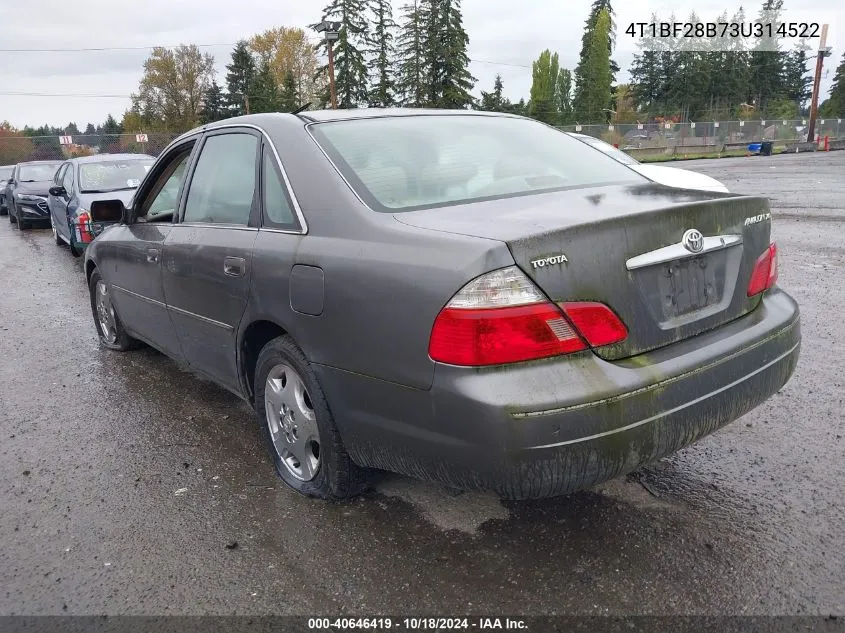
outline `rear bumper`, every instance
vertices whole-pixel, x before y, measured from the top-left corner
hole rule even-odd
[[[438,365],[431,391],[415,390],[323,367],[318,371],[348,451],[357,463],[433,480],[461,488],[489,488],[508,498],[538,498],[558,495],[599,483],[672,453],[727,424],[756,407],[781,388],[793,374],[800,352],[800,324],[797,304],[781,290],[770,291],[753,313],[705,334],[647,354],[616,362],[607,362],[589,352],[504,368],[470,369]]]

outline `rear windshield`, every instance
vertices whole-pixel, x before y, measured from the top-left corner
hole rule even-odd
[[[55,163],[53,164],[39,164],[21,165],[19,172],[19,180],[23,182],[27,182],[48,181],[53,179],[56,172],[61,163]]]
[[[420,115],[339,121],[312,125],[312,133],[359,195],[375,210],[386,212],[404,211],[565,189],[604,185],[614,183],[647,182],[642,176],[604,154],[565,134],[538,122],[526,119],[464,115]]]
[[[84,163],[79,166],[79,190],[84,193],[107,192],[137,188],[155,161],[151,159],[137,159],[106,161]]]

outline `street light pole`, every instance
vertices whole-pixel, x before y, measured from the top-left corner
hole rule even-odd
[[[820,41],[816,63],[809,121],[807,139],[808,143],[815,141],[815,128],[818,111],[818,104],[823,63],[824,58],[830,55],[831,48],[826,46],[826,42],[828,30],[828,24],[822,25]]]
[[[331,105],[332,109],[337,109],[336,87],[335,82],[334,60],[333,49],[333,45],[332,41],[327,39],[328,59],[330,93]]]
[[[312,26],[318,33],[323,33],[326,41],[328,56],[328,63],[329,81],[331,105],[332,109],[337,109],[337,103],[334,64],[333,43],[339,39],[339,33],[343,23],[337,22],[325,21]]]

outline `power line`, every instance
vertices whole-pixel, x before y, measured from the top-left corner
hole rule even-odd
[[[28,53],[35,52],[55,53],[72,52],[101,52],[131,50],[150,50],[154,48],[177,48],[182,45],[156,45],[152,46],[128,46],[106,47],[72,48],[42,48],[0,49],[0,52],[24,52]],[[219,44],[194,44],[192,45],[200,48],[219,47],[234,47],[235,43],[221,43]]]
[[[91,94],[69,93],[47,93],[25,92],[0,92],[0,96],[17,96],[40,97],[66,97],[89,98],[131,98],[132,95],[128,94]]]

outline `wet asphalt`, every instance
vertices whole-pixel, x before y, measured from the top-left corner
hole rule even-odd
[[[845,614],[845,337],[840,336],[845,313],[845,152],[701,161],[674,164],[713,175],[738,192],[771,195],[781,260],[780,284],[801,303],[804,339],[801,361],[791,381],[764,405],[714,435],[638,473],[571,496],[539,502],[505,503],[484,493],[451,494],[437,487],[390,475],[381,476],[374,491],[352,502],[334,505],[298,497],[275,477],[249,406],[149,349],[119,355],[98,347],[80,262],[53,242],[49,229],[20,232],[0,217],[0,614],[602,614]]]

